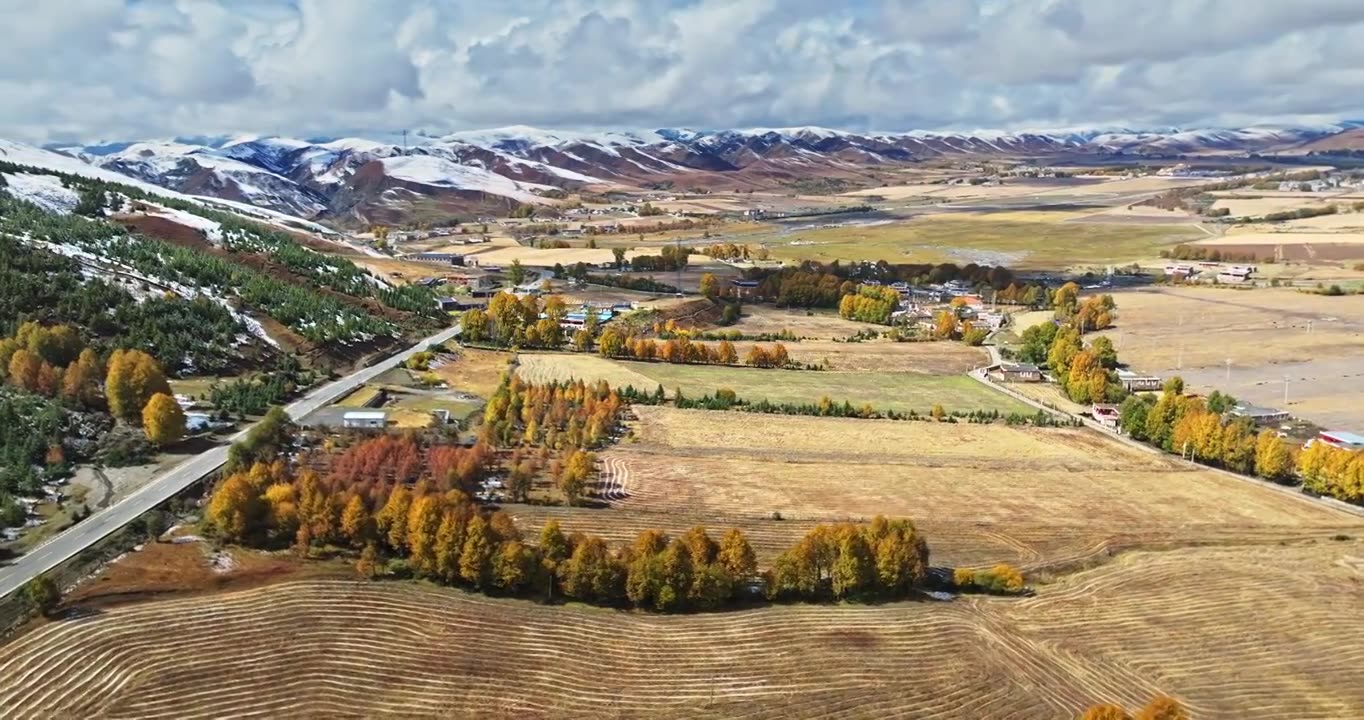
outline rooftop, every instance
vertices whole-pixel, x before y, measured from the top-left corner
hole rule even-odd
[[[1335,442],[1350,445],[1364,445],[1364,436],[1353,432],[1340,430],[1321,431],[1320,436]]]
[[[1258,417],[1285,414],[1285,412],[1277,409],[1246,404],[1236,405],[1231,411],[1231,414],[1246,417]]]
[[[387,418],[387,413],[382,411],[374,411],[348,411],[343,414],[343,419],[354,420],[383,420]]]

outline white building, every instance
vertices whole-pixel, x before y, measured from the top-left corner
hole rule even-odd
[[[386,425],[387,417],[386,411],[348,411],[342,415],[342,426],[346,428],[363,428],[367,429],[382,428]]]

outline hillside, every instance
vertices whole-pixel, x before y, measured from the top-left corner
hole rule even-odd
[[[814,178],[830,178],[854,184],[880,184],[877,173],[935,159],[990,160],[1006,159],[1262,153],[1285,147],[1336,147],[1354,137],[1348,125],[1309,128],[1257,127],[1236,129],[1076,130],[1057,132],[942,132],[858,133],[815,127],[705,131],[671,128],[648,131],[571,132],[519,126],[412,138],[411,145],[349,137],[315,142],[276,137],[235,137],[204,141],[160,141],[59,147],[60,155],[29,148],[19,151],[21,157],[39,153],[63,158],[69,173],[78,165],[189,195],[215,197],[301,217],[354,225],[402,221],[416,214],[446,216],[499,215],[520,204],[556,204],[560,191],[628,189],[684,189],[747,190],[781,188]]]
[[[179,343],[189,353],[162,358],[169,369],[196,370],[246,357],[233,348],[253,345],[297,352],[329,365],[351,363],[369,350],[392,345],[413,331],[427,329],[436,322],[429,292],[423,288],[393,287],[344,259],[312,250],[304,241],[312,223],[248,207],[237,213],[227,201],[203,201],[160,188],[132,182],[109,182],[116,174],[44,151],[18,152],[8,146],[6,156],[43,164],[43,168],[0,161],[0,234],[14,263],[19,253],[35,253],[32,267],[45,267],[52,289],[58,277],[70,277],[64,301],[32,303],[34,297],[47,297],[17,283],[27,275],[20,271],[0,299],[10,310],[5,325],[33,318],[48,323],[75,323],[94,335],[109,335],[108,322],[89,315],[103,304],[141,308],[151,302],[206,303],[225,316],[203,326],[223,328],[217,340],[206,338]],[[111,290],[95,292],[105,280],[124,286],[127,297],[109,298]],[[98,299],[74,302],[83,292]]]

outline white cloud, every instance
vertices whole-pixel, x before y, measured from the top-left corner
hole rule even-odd
[[[84,0],[0,0],[0,17],[23,19],[21,32],[10,33],[0,50],[0,136],[38,142],[251,132],[306,136],[413,128],[439,131],[516,124],[569,127],[762,126],[819,124],[878,129],[1248,123],[1297,116],[1361,116],[1364,105],[1357,92],[1364,69],[1364,4],[1356,0],[1001,0],[635,0]]]

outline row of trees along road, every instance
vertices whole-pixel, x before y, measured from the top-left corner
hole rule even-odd
[[[1055,302],[1057,319],[1064,324],[1043,323],[1024,330],[1019,358],[1031,362],[1045,362],[1070,400],[1081,403],[1120,403],[1120,427],[1132,438],[1209,465],[1282,483],[1292,481],[1296,473],[1308,490],[1352,503],[1364,503],[1364,452],[1337,448],[1318,442],[1304,450],[1283,440],[1273,429],[1258,429],[1251,420],[1227,415],[1236,399],[1215,391],[1204,397],[1186,395],[1182,377],[1168,379],[1159,395],[1145,393],[1129,394],[1119,383],[1114,372],[1120,361],[1110,339],[1101,336],[1085,346],[1081,333],[1110,327],[1115,312],[1111,296],[1103,295],[1077,300],[1078,289],[1069,283],[1057,291]]]

